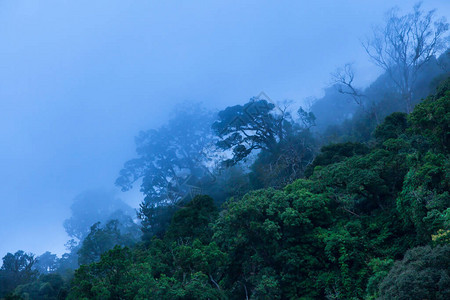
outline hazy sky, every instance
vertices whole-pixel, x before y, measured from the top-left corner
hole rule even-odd
[[[355,63],[360,84],[366,84],[377,75],[377,69],[370,64],[358,41],[370,32],[372,24],[382,22],[385,11],[394,5],[408,10],[416,1],[310,1],[171,1],[53,0],[0,0],[0,258],[19,249],[39,254],[47,250],[61,254],[68,239],[61,223],[71,215],[69,209],[72,199],[79,193],[92,188],[114,189],[114,181],[123,163],[134,156],[134,137],[140,130],[152,128],[164,122],[174,104],[187,100],[201,101],[211,108],[223,108],[227,105],[242,103],[264,90],[273,100],[291,99],[299,102],[310,96],[320,96],[321,91],[329,82],[331,72],[348,61]],[[438,8],[437,15],[450,16],[450,1],[424,1],[424,8]],[[120,195],[135,207],[142,199],[136,193]]]

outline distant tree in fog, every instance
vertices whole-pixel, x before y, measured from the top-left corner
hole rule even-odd
[[[140,133],[136,140],[136,150],[138,157],[126,162],[115,183],[125,191],[131,189],[136,182],[141,180],[141,191],[145,197],[141,204],[138,213],[142,225],[143,239],[146,240],[155,235],[160,236],[166,229],[178,205],[191,197],[193,188],[208,188],[215,179],[208,169],[212,163],[211,158],[214,154],[211,152],[214,137],[211,131],[211,125],[214,114],[204,109],[200,104],[186,103],[178,106],[172,118],[163,126],[157,129],[153,129]]]
[[[78,261],[80,265],[85,264],[89,264],[98,261],[103,253],[111,249],[116,245],[123,246],[130,246],[136,243],[138,240],[131,235],[127,234],[120,230],[121,225],[119,221],[115,220],[111,220],[103,227],[101,227],[99,222],[91,226],[89,235],[85,238],[78,252]]]
[[[354,86],[355,72],[354,72],[352,64],[348,63],[341,68],[338,68],[335,72],[331,74],[332,76],[332,84],[335,84],[340,94],[349,95],[353,99],[356,104],[362,107],[364,103],[365,96],[362,91]]]
[[[51,252],[47,251],[46,252],[36,258],[36,262],[33,268],[42,274],[46,274],[54,272],[58,269],[59,264],[59,260],[56,254],[52,254]]]
[[[69,236],[78,240],[81,241],[89,234],[91,226],[96,223],[118,218],[117,214],[122,215],[124,214],[133,217],[136,215],[135,211],[112,193],[100,190],[90,190],[82,193],[76,196],[72,205],[71,206],[71,218],[64,220],[64,228]]]
[[[208,175],[205,168],[208,157],[206,152],[212,143],[213,136],[209,129],[212,122],[212,114],[197,104],[187,104],[179,106],[173,117],[168,121],[166,125],[159,128],[141,132],[136,139],[136,146],[137,158],[127,161],[121,171],[116,183],[124,191],[131,189],[135,182],[142,179],[141,191],[146,197],[146,203],[174,204],[183,198],[183,193],[180,189],[185,181],[192,177],[198,180]]]
[[[446,36],[449,26],[445,18],[436,19],[434,10],[426,12],[421,8],[421,3],[414,5],[413,11],[405,15],[399,15],[397,8],[392,9],[389,13],[384,27],[374,27],[372,36],[363,42],[363,46],[367,53],[375,64],[387,72],[402,96],[406,106],[406,112],[411,112],[412,108],[413,87],[417,79],[418,72],[422,66],[441,51],[448,47],[448,40]]]

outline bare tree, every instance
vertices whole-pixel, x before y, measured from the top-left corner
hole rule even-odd
[[[412,108],[412,89],[415,83],[418,71],[426,63],[434,56],[448,47],[448,39],[445,35],[449,28],[449,25],[444,17],[437,19],[435,15],[435,10],[425,12],[421,7],[421,3],[417,3],[414,7],[412,12],[405,15],[398,15],[399,11],[397,7],[389,11],[386,22],[385,27],[374,27],[372,36],[362,43],[365,50],[374,63],[386,71],[400,92],[405,102],[407,113],[411,112]]]
[[[335,72],[331,74],[332,78],[332,83],[337,85],[339,93],[351,96],[357,105],[362,106],[363,104],[363,98],[365,97],[359,89],[355,87],[353,83],[355,76],[352,66],[352,64],[348,63],[341,68],[338,68]]]
[[[364,112],[370,116],[374,117],[377,124],[380,124],[380,120],[378,114],[376,104],[372,101],[363,93],[361,89],[357,88],[354,84],[355,74],[351,63],[348,63],[343,66],[345,67],[338,68],[335,72],[331,74],[332,78],[332,82],[337,88],[339,93],[350,96],[354,101],[362,110]]]

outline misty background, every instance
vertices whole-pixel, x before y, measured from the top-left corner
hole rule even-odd
[[[113,183],[125,161],[134,156],[135,149],[134,138],[140,130],[157,127],[166,121],[175,105],[186,100],[202,102],[208,108],[219,110],[231,104],[242,103],[264,91],[275,101],[290,99],[300,103],[309,97],[320,97],[330,82],[330,73],[347,62],[353,62],[357,75],[357,85],[366,86],[382,72],[369,61],[359,40],[369,34],[372,25],[382,23],[385,11],[397,4],[402,11],[408,11],[416,1],[314,1],[292,1],[279,6],[277,2],[257,1],[245,2],[231,1],[216,3],[197,1],[170,3],[143,1],[0,1],[0,256],[21,249],[39,254],[47,250],[61,255],[68,238],[62,223],[71,216],[70,207],[77,196],[91,190],[103,190],[114,195],[136,209],[143,197],[137,189],[123,194]],[[450,2],[443,1],[424,1],[424,10],[436,8],[439,16],[450,16]]]

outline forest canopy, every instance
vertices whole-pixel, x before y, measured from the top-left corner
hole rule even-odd
[[[75,197],[64,227],[70,239],[66,245],[67,251],[61,258],[48,251],[38,256],[21,250],[4,255],[0,272],[0,299],[329,299],[450,299],[450,52],[447,38],[448,23],[416,5],[411,13],[401,16],[396,9],[391,11],[384,27],[375,28],[372,37],[363,44],[370,58],[384,71],[377,79],[364,89],[354,87],[354,74],[350,64],[333,74],[334,82],[310,107],[299,107],[288,101],[276,102],[262,94],[243,103],[228,106],[216,112],[206,109],[200,103],[188,102],[179,105],[165,124],[139,133],[135,140],[136,156],[125,162],[115,182],[124,192],[139,186],[143,200],[136,211],[112,193],[96,190],[87,191]]]
[[[107,223],[105,227],[94,224],[78,249],[79,267],[69,282],[58,269],[50,253],[38,258],[23,252],[5,255],[0,273],[1,291],[12,291],[5,299],[240,299],[290,299],[309,298],[346,299],[356,298],[377,299],[419,299],[431,295],[431,299],[446,299],[450,295],[448,258],[450,235],[450,158],[448,150],[450,95],[449,78],[439,86],[436,93],[419,103],[411,114],[393,112],[376,129],[371,144],[351,143],[331,144],[322,148],[305,175],[282,188],[267,187],[234,195],[223,204],[206,195],[195,195],[179,204],[171,213],[167,224],[158,235],[148,236],[140,243],[124,240],[117,220]]]

